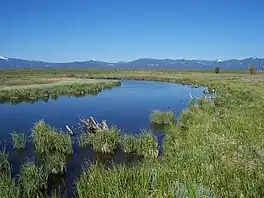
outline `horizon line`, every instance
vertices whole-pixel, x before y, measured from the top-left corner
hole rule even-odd
[[[128,63],[130,62],[139,60],[144,59],[161,60],[189,60],[206,61],[216,61],[220,60],[219,62],[223,61],[234,60],[242,60],[250,58],[257,59],[263,59],[263,57],[251,56],[242,57],[238,58],[231,58],[223,59],[225,58],[211,59],[207,59],[189,58],[178,58],[174,59],[170,58],[155,58],[151,57],[138,58],[126,61],[107,61],[95,59],[80,60],[64,61],[52,61],[38,60],[30,59],[20,58],[5,56],[0,56],[0,59],[6,60],[11,59],[18,59],[23,60],[40,62],[53,63],[66,63],[79,62],[96,61],[108,63]]]

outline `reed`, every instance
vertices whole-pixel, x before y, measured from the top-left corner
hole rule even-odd
[[[47,173],[43,167],[38,167],[33,163],[35,162],[26,162],[26,163],[22,165],[20,173],[18,182],[21,189],[21,197],[29,198],[36,197],[44,197],[46,193],[48,177]]]
[[[11,133],[13,145],[13,149],[17,150],[18,151],[24,150],[26,148],[26,144],[27,140],[26,135],[23,133],[18,133],[14,131]]]
[[[73,152],[72,147],[72,140],[70,135],[66,133],[60,132],[59,132],[54,128],[47,124],[43,121],[38,121],[34,126],[32,130],[32,134],[33,142],[37,152],[42,155],[46,155],[50,153],[58,152],[66,154],[70,154]]]
[[[157,124],[162,124],[167,125],[175,122],[175,114],[173,112],[169,111],[163,111],[165,112],[159,111],[153,111],[151,115],[151,122]]]

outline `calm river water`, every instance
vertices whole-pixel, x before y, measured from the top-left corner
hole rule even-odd
[[[0,124],[1,128],[0,135],[0,140],[10,140],[10,134],[13,130],[20,132],[30,133],[30,130],[35,122],[42,119],[47,123],[57,128],[65,129],[66,124],[73,129],[76,128],[80,117],[87,117],[91,116],[95,117],[98,121],[107,120],[109,125],[116,125],[124,131],[134,133],[138,133],[143,129],[150,128],[150,115],[153,110],[168,110],[173,111],[178,117],[183,110],[188,108],[188,104],[190,100],[189,92],[194,96],[202,97],[204,88],[194,88],[177,84],[171,83],[125,80],[120,87],[116,87],[111,90],[107,90],[94,96],[87,96],[79,98],[64,96],[55,101],[51,99],[47,102],[40,101],[33,104],[28,104],[24,103],[15,105],[5,104],[0,104]],[[90,147],[86,148],[81,148],[75,143],[73,147],[75,152],[67,161],[67,173],[61,180],[49,181],[49,192],[57,186],[62,190],[64,197],[72,197],[73,193],[74,183],[76,179],[80,175],[82,166],[87,160],[91,163],[94,162],[97,155]],[[12,167],[12,176],[18,176],[21,165],[28,159],[38,159],[34,152],[33,145],[29,144],[24,152],[16,152],[12,150],[12,144],[9,143],[7,149],[10,153],[9,157]],[[100,156],[100,160],[118,163],[137,161],[138,159],[133,157],[127,156],[121,151],[117,151],[115,156]],[[65,185],[64,181],[67,181]]]
[[[194,88],[173,83],[169,83],[145,81],[123,80],[121,87],[116,87],[111,90],[107,90],[94,96],[87,96],[79,98],[63,96],[56,101],[50,100],[47,102],[40,101],[33,104],[22,103],[17,105],[5,104],[0,104],[0,124],[1,128],[0,135],[1,140],[10,138],[9,134],[13,131],[29,133],[31,128],[36,121],[43,119],[47,123],[51,125],[65,130],[65,126],[67,125],[74,129],[77,128],[80,117],[87,117],[91,116],[95,117],[98,121],[105,120],[111,125],[116,125],[124,131],[129,132],[137,133],[150,126],[149,121],[151,112],[154,110],[171,110],[178,116],[184,109],[188,108],[188,104],[190,100],[189,92],[194,96],[203,96],[202,92],[205,88]]]

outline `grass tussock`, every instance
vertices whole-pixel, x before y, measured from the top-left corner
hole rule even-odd
[[[0,172],[5,173],[9,173],[10,171],[10,165],[8,160],[9,156],[9,155],[7,152],[6,153],[4,148],[1,152],[0,150]]]
[[[0,197],[3,198],[18,198],[20,193],[19,189],[16,185],[15,180],[11,178],[11,174],[10,173],[0,172]]]
[[[129,134],[123,134],[120,139],[120,143],[122,150],[126,153],[134,153],[136,152],[136,148],[138,145],[137,136],[136,136]]]
[[[91,145],[93,149],[97,152],[108,153],[113,153],[118,146],[118,145],[120,141],[120,134],[119,130],[115,127],[112,127],[108,130],[98,130],[94,133],[89,133],[88,138],[89,145]]]
[[[91,137],[92,137],[94,136],[89,133],[85,132],[84,132],[80,134],[78,138],[78,143],[80,147],[86,147],[91,145]]]
[[[43,167],[38,167],[32,162],[28,162],[24,164],[23,163],[19,176],[19,180],[18,182],[21,189],[21,197],[29,198],[34,197],[44,197],[45,192],[47,187],[48,175],[46,171]]]
[[[152,111],[151,118],[151,122],[157,124],[162,124],[167,125],[175,122],[175,114],[173,112],[169,111],[161,112],[163,111],[154,111],[153,113]]]
[[[136,153],[141,156],[144,156],[146,158],[150,158],[159,156],[158,155],[158,144],[153,134],[149,131],[143,131],[142,134],[139,135],[137,139]]]
[[[13,149],[14,149],[18,151],[24,150],[26,148],[26,144],[27,140],[26,135],[23,133],[18,133],[14,131],[15,132],[11,133],[13,145]]]
[[[65,154],[70,154],[73,152],[72,147],[72,140],[70,135],[66,133],[60,132],[59,132],[54,128],[47,124],[43,121],[36,122],[32,130],[32,136],[34,145],[37,152],[42,155],[48,155],[46,154],[57,152]]]
[[[142,157],[147,158],[157,157],[158,155],[158,145],[156,140],[154,136],[151,132],[147,131],[143,131],[140,135],[135,136],[126,134],[121,137],[121,140],[120,145],[124,152],[129,153],[135,153],[140,156],[144,156]]]
[[[52,153],[46,156],[44,160],[44,165],[46,169],[49,172],[47,173],[58,174],[60,173],[63,174],[66,168],[66,158],[65,154],[56,152],[57,153]]]

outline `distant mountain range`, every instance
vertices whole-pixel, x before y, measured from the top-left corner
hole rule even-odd
[[[169,69],[192,70],[209,70],[213,69],[218,66],[224,70],[246,70],[250,65],[254,65],[259,70],[264,68],[264,58],[253,57],[242,59],[236,59],[224,60],[220,59],[213,61],[209,60],[181,59],[174,60],[170,59],[161,59],[143,58],[132,61],[127,62],[123,62],[113,63],[93,60],[85,61],[58,63],[54,63],[41,61],[27,60],[6,57],[0,56],[0,69],[19,69],[30,68],[34,69],[55,68],[75,69],[88,68],[101,68],[123,69]]]

